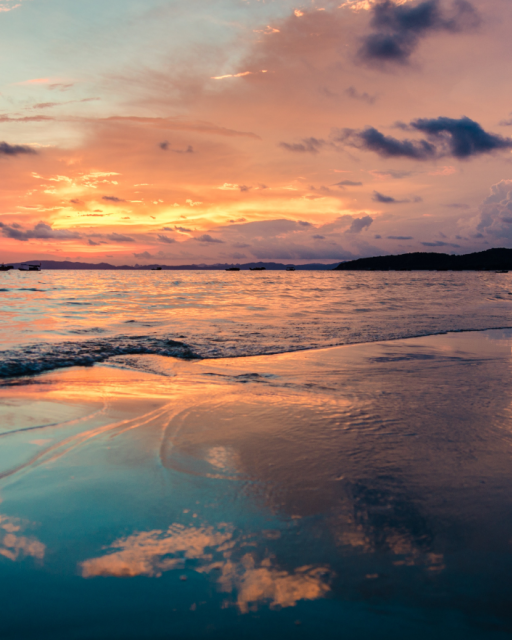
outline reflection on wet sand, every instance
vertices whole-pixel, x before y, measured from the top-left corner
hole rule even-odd
[[[316,566],[306,566],[300,567],[290,572],[273,567],[271,558],[266,558],[258,565],[252,554],[245,554],[237,564],[229,560],[220,565],[221,575],[218,582],[223,592],[236,592],[236,603],[240,611],[244,613],[257,610],[259,604],[268,603],[271,609],[281,607],[293,607],[301,600],[316,600],[323,597],[330,591],[329,580],[333,575],[328,567]]]
[[[22,528],[22,525],[19,519],[13,518],[0,514],[0,555],[12,561],[15,561],[21,558],[28,557],[32,557],[38,560],[42,560],[44,558],[46,546],[34,537],[27,537],[19,534]]]
[[[207,549],[218,548],[232,538],[231,533],[224,533],[215,530],[211,527],[198,528],[194,527],[187,528],[182,525],[174,524],[165,532],[156,530],[134,534],[124,539],[117,540],[112,544],[112,548],[118,548],[120,551],[84,561],[81,565],[83,577],[105,576],[126,577],[141,575],[156,577],[161,576],[162,572],[177,568],[184,567],[184,559],[211,560],[212,555],[207,553]]]
[[[181,362],[155,357],[120,359],[111,365],[49,374],[31,385],[0,389],[0,408],[37,402],[38,411],[46,412],[38,424],[28,409],[21,425],[12,411],[8,429],[1,433],[0,472],[3,493],[11,499],[8,513],[35,488],[52,505],[62,500],[70,545],[63,544],[65,534],[53,524],[39,540],[21,535],[18,520],[0,519],[0,554],[9,559],[59,557],[60,552],[79,574],[81,583],[100,589],[106,578],[151,578],[151,585],[169,584],[183,572],[212,591],[202,599],[218,602],[218,616],[231,603],[242,614],[319,605],[340,607],[347,602],[375,603],[392,611],[409,607],[428,618],[430,610],[451,609],[471,626],[493,624],[498,630],[512,629],[512,618],[503,603],[512,593],[506,567],[512,571],[512,531],[510,393],[502,381],[510,377],[510,337],[505,335],[492,340],[486,336],[448,336],[237,360]],[[72,407],[67,422],[51,421],[49,406]],[[142,599],[139,580],[108,580],[114,591],[127,582]],[[79,475],[76,493],[88,503],[82,508],[68,477]]]
[[[193,570],[202,573],[220,573],[217,581],[221,592],[235,593],[235,602],[242,614],[255,609],[259,603],[268,603],[271,608],[295,606],[299,600],[313,600],[324,597],[330,589],[328,582],[331,573],[328,567],[316,566],[300,567],[291,572],[277,568],[270,557],[265,558],[259,563],[252,553],[245,553],[239,560],[235,560],[237,550],[232,531],[227,526],[225,531],[211,527],[190,527],[174,524],[165,532],[157,530],[137,533],[114,542],[110,548],[120,550],[81,562],[81,573],[84,578],[107,576],[124,578],[137,576],[160,577],[163,572],[185,568],[185,560],[194,560]]]

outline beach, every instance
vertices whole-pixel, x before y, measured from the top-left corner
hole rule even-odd
[[[0,561],[3,638],[97,639],[314,637],[337,638],[507,638],[512,630],[510,572],[512,568],[511,400],[507,382],[510,376],[512,331],[505,329],[454,333],[249,357],[189,360],[155,355],[120,355],[89,367],[68,367],[39,375],[5,379],[0,391],[1,428],[0,479]]]

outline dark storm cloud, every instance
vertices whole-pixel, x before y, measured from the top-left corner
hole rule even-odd
[[[183,150],[179,149],[172,149],[169,142],[168,141],[164,141],[159,144],[160,149],[167,151],[169,150],[174,152],[175,153],[183,154],[184,153],[194,153],[193,147],[189,144],[186,149]]]
[[[401,179],[409,176],[414,173],[411,171],[400,171],[390,170],[382,171],[374,170],[369,172],[374,176],[378,178],[386,178]]]
[[[289,151],[299,153],[311,153],[316,154],[326,143],[324,140],[311,137],[302,139],[301,143],[290,143],[280,142],[279,146]]]
[[[106,237],[109,241],[119,243],[130,242],[134,242],[134,239],[128,236],[121,234],[115,233],[115,232],[106,236]]]
[[[200,242],[211,243],[223,243],[223,241],[219,239],[214,238],[208,234],[204,234],[194,239]]]
[[[372,199],[373,201],[385,204],[392,204],[390,203],[398,204],[414,202],[414,203],[421,202],[422,198],[416,195],[412,200],[408,199],[398,200],[393,197],[385,195],[375,190],[374,190]]]
[[[158,236],[157,236],[160,242],[171,244],[171,243],[175,243],[177,241],[173,238],[171,238],[163,234],[158,234]]]
[[[421,118],[411,122],[411,126],[425,134],[433,140],[440,141],[448,146],[449,154],[460,159],[484,153],[489,153],[501,149],[507,149],[512,147],[512,140],[498,135],[490,134],[484,131],[478,123],[465,116],[459,119],[441,117],[434,119]]]
[[[467,159],[471,157],[504,149],[512,149],[512,139],[486,132],[478,123],[465,116],[458,119],[440,117],[432,119],[422,118],[412,121],[409,126],[413,129],[425,133],[428,139],[412,140],[408,139],[400,140],[392,136],[386,136],[373,127],[368,127],[363,130],[344,129],[340,130],[333,130],[331,136],[334,141],[363,150],[373,151],[382,157],[391,158],[403,157],[418,160],[428,160],[447,156],[451,156],[459,159]]]
[[[465,0],[455,0],[450,14],[444,14],[441,8],[439,0],[427,0],[415,5],[399,5],[389,0],[385,0],[373,6],[371,24],[375,31],[364,38],[358,56],[364,61],[371,64],[394,63],[407,64],[411,55],[417,47],[421,39],[434,32],[443,31],[455,33],[475,28],[479,23],[479,16],[471,4]]]
[[[369,228],[373,221],[372,217],[368,215],[360,218],[355,218],[353,219],[349,228],[345,233],[359,233],[365,229]]]
[[[426,247],[450,247],[459,248],[460,246],[461,245],[451,243],[447,243],[442,241],[437,241],[433,242],[421,242],[421,246],[422,245]]]
[[[0,222],[0,227],[2,234],[6,237],[20,241],[27,241],[31,239],[54,240],[69,240],[81,238],[81,234],[65,229],[54,229],[48,224],[44,222],[40,222],[35,225],[33,229],[29,230],[24,230],[16,223],[9,225]]]
[[[436,146],[425,140],[415,141],[407,139],[401,140],[391,136],[386,136],[373,127],[369,127],[359,131],[350,129],[338,130],[333,131],[333,137],[335,141],[347,144],[359,149],[373,151],[382,157],[403,157],[418,160],[427,160],[436,157]]]
[[[351,86],[345,90],[345,94],[351,98],[365,102],[369,104],[374,104],[376,97],[371,95],[366,92],[359,92],[355,87]]]
[[[103,200],[105,201],[117,203],[126,202],[126,201],[122,199],[115,196],[103,196],[102,199]]]
[[[25,154],[35,154],[37,153],[32,147],[24,145],[11,145],[5,142],[0,142],[0,156],[15,156]]]
[[[396,199],[390,196],[386,196],[374,190],[372,200],[373,200],[380,203],[394,203],[398,202]]]
[[[341,188],[347,186],[362,186],[363,183],[349,180],[343,180],[331,186],[337,186]]]

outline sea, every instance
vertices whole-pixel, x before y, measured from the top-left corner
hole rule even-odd
[[[450,272],[242,271],[238,272],[212,271],[48,271],[39,272],[10,271],[0,274],[0,377],[10,377],[41,372],[74,365],[90,365],[119,355],[146,354],[191,358],[218,358],[273,354],[333,346],[430,335],[453,331],[470,331],[512,326],[512,279],[509,275],[490,272]]]
[[[0,640],[305,640],[508,640],[512,633],[512,273],[391,272],[57,271],[0,273]]]

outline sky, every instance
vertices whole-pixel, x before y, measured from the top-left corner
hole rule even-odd
[[[0,91],[0,263],[35,259],[132,264],[203,264],[272,261],[300,264],[313,262],[328,263],[362,257],[420,251],[464,253],[512,245],[512,4],[511,0],[380,0],[186,0],[0,0],[0,54],[3,70]]]

